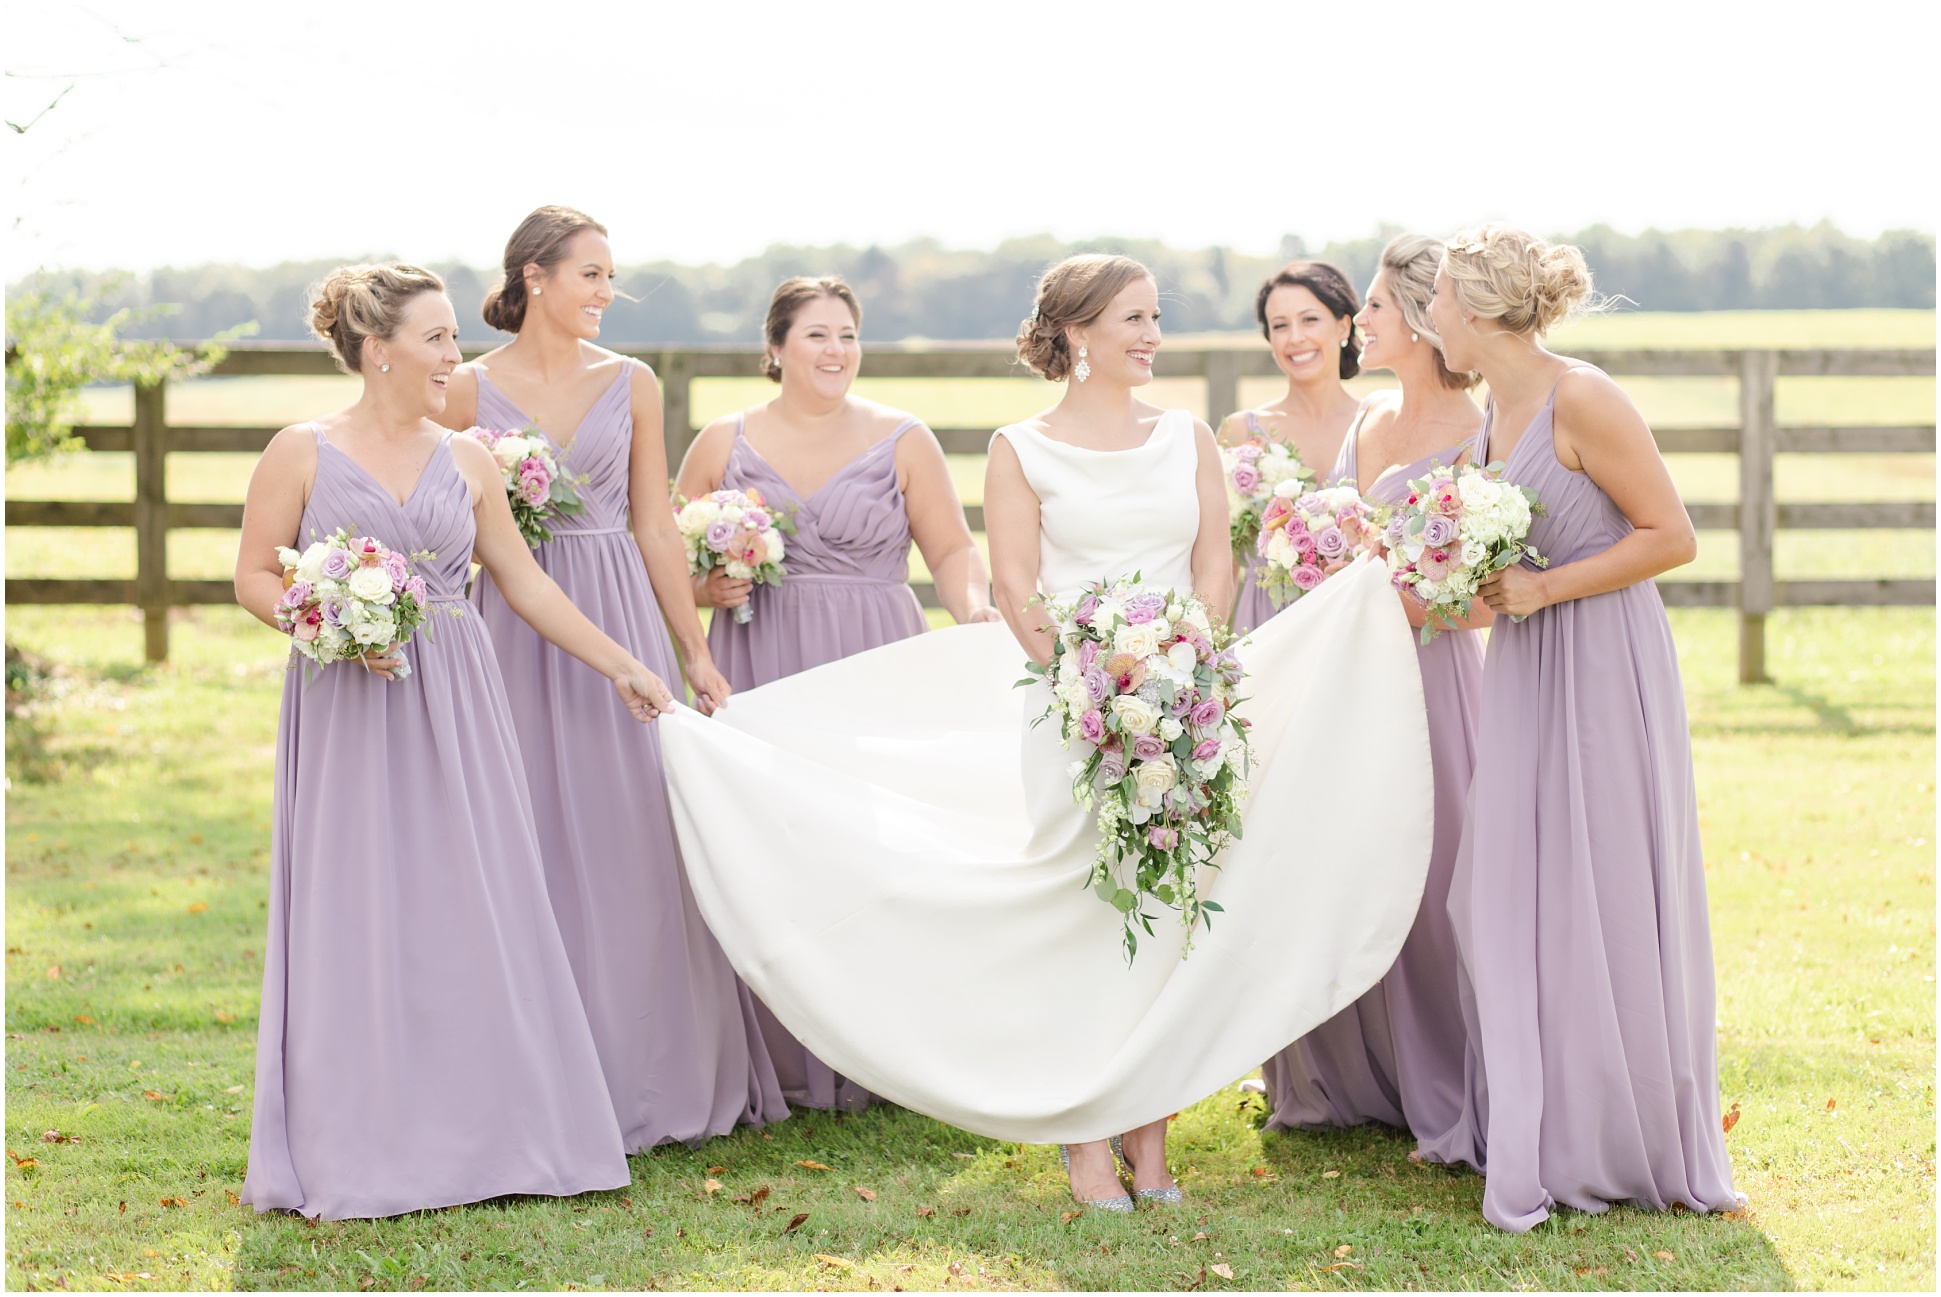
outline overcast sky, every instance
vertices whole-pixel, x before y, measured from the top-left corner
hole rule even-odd
[[[383,254],[495,264],[511,226],[539,202],[579,205],[610,225],[620,261],[737,259],[773,243],[894,242],[921,235],[978,248],[1015,234],[1121,235],[1270,252],[1287,231],[1315,245],[1391,222],[1439,233],[1491,216],[1554,232],[1603,221],[1622,229],[1831,221],[1862,236],[1899,225],[1934,230],[1937,181],[1930,5],[1850,4],[1829,9],[1702,0],[1443,4],[1092,0],[768,4],[759,0],[324,3],[7,0],[3,116],[10,203],[6,277],[42,266],[102,268]]]

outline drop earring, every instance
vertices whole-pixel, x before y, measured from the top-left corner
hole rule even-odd
[[[1091,373],[1091,368],[1087,359],[1088,351],[1086,347],[1082,345],[1080,349],[1078,360],[1073,370],[1073,377],[1081,384],[1087,381]]]

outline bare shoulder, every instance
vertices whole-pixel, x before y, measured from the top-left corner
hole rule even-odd
[[[1245,410],[1237,410],[1227,416],[1221,424],[1217,438],[1221,445],[1233,445],[1245,440],[1251,435],[1247,425],[1247,416],[1253,411]]]
[[[632,392],[636,395],[645,393],[658,394],[659,388],[657,375],[651,366],[646,361],[630,357],[620,356],[616,353],[606,353],[614,356],[617,361],[626,367]]]
[[[699,432],[684,457],[684,468],[691,466],[704,469],[709,477],[715,477],[725,468],[736,435],[737,423],[735,416],[727,416],[712,421]]]
[[[259,460],[259,469],[266,468],[278,474],[293,472],[310,473],[318,459],[317,423],[305,422],[284,427],[273,436]]]
[[[1601,429],[1619,426],[1642,425],[1642,417],[1630,397],[1616,381],[1599,369],[1582,365],[1566,371],[1557,382],[1553,408],[1557,422],[1567,425],[1574,431],[1589,431],[1594,435]]]

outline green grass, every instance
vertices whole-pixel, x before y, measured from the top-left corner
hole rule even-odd
[[[233,1205],[246,1165],[281,641],[231,608],[184,614],[169,667],[141,668],[139,621],[128,611],[12,609],[9,635],[64,666],[7,729],[7,1147],[25,1162],[7,1168],[7,1280],[9,1287],[492,1288],[527,1286],[738,1288],[1188,1288],[1204,1274],[1207,1288],[1932,1288],[1934,1284],[1934,617],[1931,610],[1786,610],[1771,623],[1772,687],[1735,688],[1730,613],[1674,613],[1690,700],[1718,975],[1722,1095],[1742,1116],[1726,1141],[1751,1210],[1734,1220],[1618,1209],[1596,1219],[1566,1212],[1527,1236],[1503,1236],[1480,1221],[1480,1179],[1407,1163],[1405,1140],[1380,1130],[1261,1137],[1228,1090],[1185,1110],[1174,1129],[1175,1161],[1191,1205],[1121,1220],[1070,1211],[1053,1150],[979,1139],[903,1111],[800,1115],[770,1130],[635,1157],[630,1189],[569,1200],[517,1199],[388,1221],[311,1225]],[[733,1201],[768,1187],[759,1207]]]

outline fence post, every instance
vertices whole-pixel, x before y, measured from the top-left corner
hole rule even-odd
[[[664,423],[663,434],[670,475],[675,474],[694,436],[691,407],[691,386],[694,368],[693,353],[686,351],[665,350],[660,353],[657,374],[661,385]]]
[[[167,554],[168,526],[168,503],[166,491],[167,435],[165,378],[135,385],[132,442],[136,474],[134,516],[137,550],[136,601],[143,613],[146,661],[167,661],[169,630]]]
[[[1773,550],[1776,527],[1776,507],[1773,485],[1777,353],[1770,350],[1747,350],[1740,355],[1740,596],[1739,679],[1742,684],[1770,682],[1765,659],[1766,618],[1774,606]]]
[[[1206,419],[1216,433],[1224,421],[1239,408],[1238,383],[1242,357],[1241,352],[1225,349],[1210,349],[1202,353],[1204,357],[1206,390]]]

